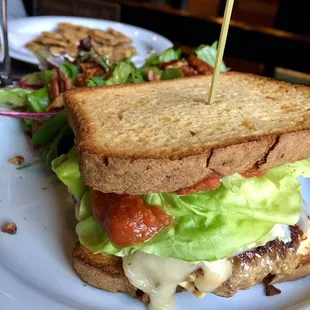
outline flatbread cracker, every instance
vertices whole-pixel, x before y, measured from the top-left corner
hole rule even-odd
[[[50,52],[55,55],[60,54],[60,55],[65,53],[66,52],[66,48],[61,46],[51,46],[50,48]]]
[[[47,31],[43,31],[41,35],[34,40],[29,42],[24,46],[34,52],[45,46],[47,46],[52,54],[67,54],[74,58],[78,57],[78,49],[81,40],[90,37],[90,39],[92,46],[99,55],[105,55],[109,56],[112,62],[117,62],[126,57],[129,57],[136,54],[136,49],[128,44],[132,42],[132,39],[120,32],[109,27],[106,31],[99,29],[91,29],[87,27],[64,22],[58,24],[58,28],[55,32]]]
[[[39,43],[36,41],[32,41],[28,42],[25,46],[25,47],[33,52],[35,52],[44,47],[44,45],[40,43]]]

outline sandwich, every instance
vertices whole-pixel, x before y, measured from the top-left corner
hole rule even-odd
[[[73,267],[83,281],[95,287],[112,292],[122,292],[139,299],[153,309],[172,309],[175,292],[186,290],[199,297],[211,293],[225,297],[230,297],[259,283],[271,284],[298,279],[310,275],[310,254],[308,209],[302,198],[299,177],[310,177],[310,89],[253,75],[234,72],[220,74],[215,105],[206,104],[212,76],[201,76],[160,82],[73,89],[64,94],[67,117],[75,135],[76,146],[68,153],[54,160],[53,169],[74,198],[79,222],[76,229],[79,240],[73,251]]]

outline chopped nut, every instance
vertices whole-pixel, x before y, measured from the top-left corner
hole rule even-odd
[[[24,158],[21,156],[16,156],[12,158],[8,161],[11,163],[15,165],[20,165],[24,162]]]
[[[274,286],[272,285],[267,285],[266,288],[266,296],[272,296],[276,295],[281,294],[281,290],[280,290]]]
[[[15,223],[11,222],[13,223],[7,223],[6,226],[5,224],[1,230],[2,232],[10,234],[15,235],[17,231],[17,227]]]

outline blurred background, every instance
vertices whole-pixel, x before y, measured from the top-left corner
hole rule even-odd
[[[233,15],[225,53],[225,60],[228,66],[236,70],[255,73],[280,79],[292,81],[296,83],[310,84],[310,22],[308,6],[309,1],[305,0],[235,0]],[[58,15],[91,17],[118,21],[135,25],[155,31],[167,37],[177,45],[189,50],[201,44],[209,44],[218,39],[226,0],[107,0],[22,0],[26,11],[29,16],[40,15]]]

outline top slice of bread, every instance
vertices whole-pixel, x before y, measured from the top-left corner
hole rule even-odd
[[[245,172],[251,169],[266,170],[277,165],[310,157],[310,88],[272,80],[254,75],[232,72],[220,75],[215,104],[208,105],[207,100],[210,87],[211,77],[205,76],[151,83],[92,88],[79,88],[65,92],[65,105],[68,111],[68,118],[76,136],[82,178],[87,185],[104,192],[109,192],[139,194],[153,192],[172,191],[193,185],[212,173],[216,173],[221,176]]]

